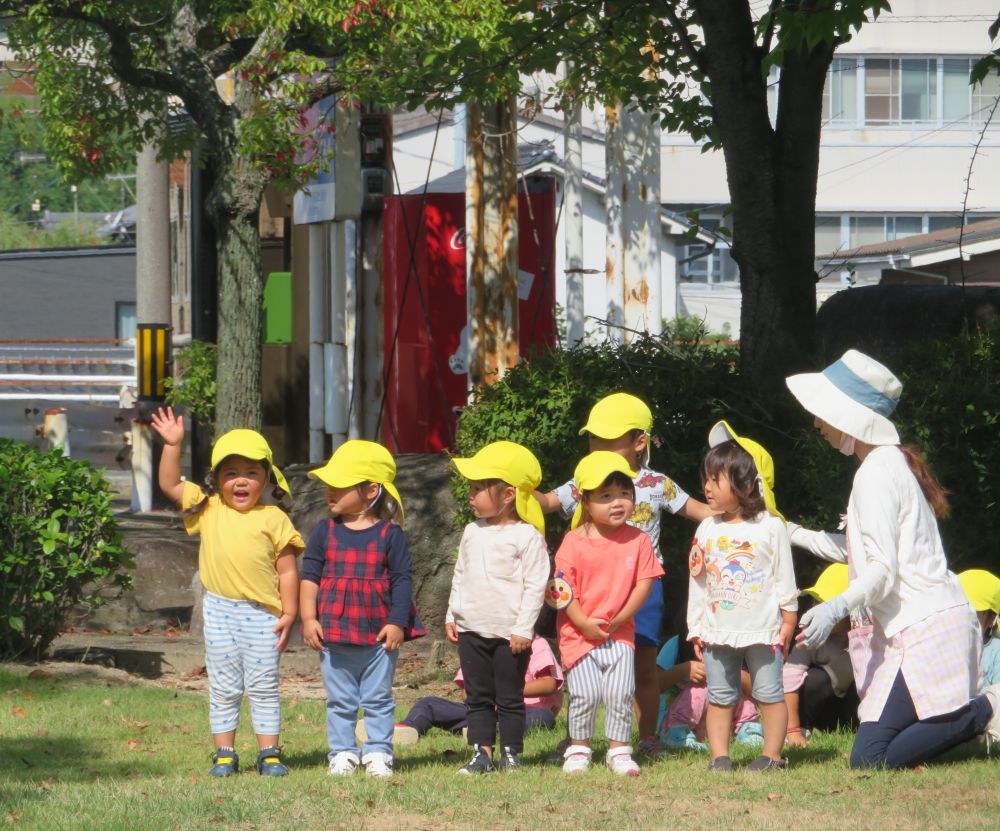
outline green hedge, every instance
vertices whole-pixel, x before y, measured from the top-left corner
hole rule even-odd
[[[0,660],[24,657],[37,658],[58,634],[67,613],[79,602],[98,606],[102,599],[93,591],[96,585],[130,586],[131,575],[122,570],[133,567],[131,556],[122,548],[121,537],[111,511],[112,490],[99,470],[87,463],[64,458],[59,451],[43,453],[24,443],[0,438]]]
[[[835,530],[846,507],[855,465],[820,439],[810,417],[786,391],[768,397],[746,384],[738,374],[738,348],[692,338],[677,342],[673,331],[661,338],[645,338],[626,346],[585,347],[570,351],[545,353],[523,362],[495,386],[482,389],[460,418],[457,448],[465,456],[490,441],[506,439],[523,443],[539,457],[546,490],[568,480],[578,459],[587,452],[586,439],[577,434],[594,402],[608,393],[625,390],[647,401],[654,413],[654,434],[662,443],[652,448],[651,467],[670,475],[693,496],[702,498],[697,471],[712,423],[725,417],[737,431],[761,442],[775,458],[777,506],[788,517],[810,527]],[[940,523],[952,568],[984,567],[1000,573],[996,542],[1000,528],[1000,445],[995,434],[1000,405],[1000,346],[993,332],[981,332],[898,351],[884,349],[874,355],[893,369],[905,384],[896,420],[904,441],[920,445],[952,497],[952,517]],[[661,539],[669,576],[682,574],[694,526],[684,519],[667,517],[662,524]],[[800,582],[814,576],[816,560],[799,558]],[[556,544],[566,525],[549,517],[550,540]],[[462,498],[465,485],[456,477],[455,495]]]

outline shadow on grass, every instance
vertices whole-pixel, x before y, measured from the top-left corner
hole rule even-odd
[[[176,766],[151,754],[138,751],[126,758],[113,758],[101,751],[101,740],[82,741],[74,737],[49,735],[40,737],[9,737],[4,739],[3,752],[0,756],[0,781],[39,784],[51,779],[63,782],[87,782],[106,777],[121,778],[157,776],[175,772]]]

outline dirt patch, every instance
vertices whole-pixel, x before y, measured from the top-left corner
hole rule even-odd
[[[204,646],[201,639],[173,627],[157,629],[142,627],[128,634],[99,631],[73,631],[62,634],[49,650],[49,659],[33,664],[6,664],[5,668],[17,674],[44,672],[65,680],[114,685],[139,685],[207,692],[208,684],[204,669]],[[433,642],[426,638],[402,645],[394,686],[398,705],[409,706],[422,695],[458,696],[451,679],[458,666],[457,652],[449,648],[433,647]],[[318,655],[302,643],[288,647],[282,658],[281,693],[283,697],[304,700],[326,700]]]

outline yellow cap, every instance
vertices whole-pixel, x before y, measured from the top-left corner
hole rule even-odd
[[[715,447],[729,440],[734,441],[752,457],[756,466],[761,481],[765,505],[768,511],[784,521],[784,517],[777,509],[774,491],[774,467],[772,457],[764,447],[754,440],[737,435],[727,422],[723,420],[716,423],[709,432],[709,447]]]
[[[580,434],[589,433],[600,438],[615,439],[635,429],[641,430],[647,433],[651,431],[653,422],[652,414],[648,406],[641,399],[626,393],[614,393],[598,401],[591,410],[586,424],[579,432]]]
[[[637,471],[632,471],[624,457],[617,453],[609,451],[594,451],[583,458],[578,464],[574,472],[574,482],[577,489],[581,493],[596,489],[613,473],[617,472],[622,473],[632,480],[637,475]],[[577,528],[582,518],[583,507],[581,498],[572,517],[571,528]]]
[[[383,486],[397,503],[402,514],[403,506],[399,493],[393,483],[396,473],[396,463],[387,449],[378,443],[362,440],[349,440],[339,446],[325,465],[308,473],[308,477],[318,479],[333,488],[346,488],[366,482],[378,483]]]
[[[534,526],[544,535],[544,513],[534,493],[541,483],[542,474],[539,463],[533,453],[522,445],[508,441],[498,441],[486,445],[473,456],[466,458],[456,458],[452,460],[460,475],[471,481],[499,479],[516,489],[515,508],[519,517]]]
[[[985,570],[977,569],[971,569],[960,573],[958,577],[964,591],[976,612],[991,611],[1000,615],[1000,578]]]
[[[266,461],[272,471],[278,486],[291,497],[291,492],[287,482],[279,469],[273,464],[273,454],[267,442],[261,434],[255,431],[247,429],[236,429],[227,432],[218,439],[213,448],[211,458],[211,466],[214,470],[226,457],[237,455],[255,461]]]
[[[848,588],[849,580],[848,565],[840,563],[835,563],[825,568],[813,586],[803,590],[803,594],[808,594],[821,602],[825,602],[843,593]]]

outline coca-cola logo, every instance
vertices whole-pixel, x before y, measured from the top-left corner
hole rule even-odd
[[[464,227],[456,230],[453,234],[450,240],[450,247],[454,250],[463,250],[466,246],[466,231]]]

